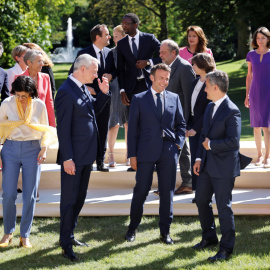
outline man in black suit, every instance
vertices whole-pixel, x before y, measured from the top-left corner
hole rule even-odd
[[[235,240],[235,228],[233,211],[231,207],[232,201],[232,191],[234,186],[235,178],[240,175],[240,158],[239,149],[241,130],[241,115],[239,109],[229,98],[226,94],[228,90],[229,82],[228,75],[222,71],[214,71],[206,74],[206,88],[207,98],[212,101],[207,105],[204,116],[202,134],[201,132],[199,147],[196,156],[196,161],[193,168],[196,175],[198,175],[196,187],[196,203],[198,208],[200,221],[202,229],[202,241],[192,247],[197,250],[203,249],[209,246],[218,244],[213,212],[211,204],[213,194],[215,194],[215,198],[219,216],[220,228],[222,236],[220,242],[220,248],[216,255],[207,259],[211,261],[217,261],[227,259],[233,251]]]
[[[145,91],[150,87],[152,83],[149,76],[151,68],[154,65],[161,62],[161,59],[158,57],[159,53],[160,43],[153,34],[144,33],[138,30],[139,23],[139,19],[137,15],[132,13],[127,13],[122,20],[122,27],[127,36],[117,42],[117,64],[118,78],[121,96],[122,104],[129,106],[132,99],[133,95]],[[134,171],[130,166],[127,171]]]
[[[0,68],[0,88],[1,96],[0,105],[2,101],[10,95],[9,93],[8,86],[8,78],[7,73],[4,69]],[[2,55],[2,54],[4,50],[3,47],[2,42],[0,42],[0,59]]]
[[[73,72],[60,87],[57,93],[55,101],[55,105],[57,120],[57,130],[59,142],[58,162],[61,166],[61,191],[60,214],[60,244],[63,250],[63,255],[70,260],[78,260],[72,249],[72,245],[85,245],[74,238],[74,231],[76,227],[79,214],[83,206],[87,191],[92,164],[96,159],[98,140],[98,131],[95,114],[100,112],[110,100],[109,84],[107,78],[103,78],[103,83],[98,78],[98,83],[100,90],[95,100],[86,88],[84,84],[91,83],[97,77],[98,65],[99,61],[87,54],[83,54],[78,57],[74,64]]]
[[[161,62],[161,59],[158,57],[159,53],[160,43],[153,34],[143,33],[138,30],[139,23],[139,19],[137,15],[132,13],[127,13],[122,20],[122,27],[127,36],[117,42],[117,67],[121,97],[123,104],[129,105],[134,94],[140,93],[148,89],[152,83],[149,77],[151,67],[156,64]],[[156,56],[156,58],[152,57]]]
[[[176,42],[172,40],[167,39],[167,40],[162,41],[160,49],[160,56],[163,62],[168,65],[171,69],[170,80],[168,85],[167,90],[177,94],[179,96],[183,110],[184,116],[186,123],[188,120],[189,113],[191,106],[191,97],[192,83],[195,78],[195,74],[190,64],[185,60],[179,56],[179,48]],[[193,193],[192,188],[192,182],[191,165],[190,154],[188,146],[186,140],[181,151],[179,162],[180,166],[180,172],[182,180],[181,186],[176,190],[175,189],[175,194],[179,195],[184,194],[189,194]],[[157,194],[156,190],[154,194]]]
[[[110,49],[105,46],[109,45],[111,37],[108,30],[106,25],[102,24],[103,25],[98,24],[91,29],[90,34],[92,44],[88,47],[79,51],[77,57],[82,54],[88,54],[100,61],[98,73],[98,78],[106,77],[109,82],[116,76],[116,69],[114,63],[113,53]],[[108,102],[105,107],[101,113],[96,115],[97,122],[99,134],[99,145],[96,160],[97,170],[105,172],[110,170],[104,166],[104,161],[106,150],[107,139],[109,118],[110,116],[110,102]],[[92,95],[97,95],[99,92],[98,82],[96,78],[91,84],[87,84],[87,86]],[[73,72],[73,64],[68,74]]]

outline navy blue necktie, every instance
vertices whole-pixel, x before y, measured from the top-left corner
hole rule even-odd
[[[138,50],[136,44],[135,43],[135,39],[133,36],[132,41],[132,47],[133,53],[136,59],[137,59],[138,54]]]
[[[157,99],[157,112],[158,110],[159,119],[163,118],[162,117],[162,106],[161,95],[160,97],[161,94],[160,93],[156,93]]]
[[[100,56],[100,66],[103,74],[103,72],[105,67],[104,64],[103,55],[102,51],[99,52]]]
[[[132,41],[132,48],[134,56],[136,59],[137,61],[138,54],[138,50],[135,42],[135,38],[133,36]],[[141,77],[142,75],[142,71],[139,69],[138,68],[137,77]]]
[[[215,103],[212,103],[210,109],[210,118],[209,125],[212,121],[213,117],[212,118],[214,109],[215,106]]]

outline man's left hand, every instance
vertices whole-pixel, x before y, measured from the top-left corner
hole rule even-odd
[[[205,138],[205,141],[202,143],[203,145],[206,150],[210,150],[209,145],[209,140],[210,142],[209,138]]]
[[[106,77],[110,83],[111,79],[112,81],[112,75],[107,73],[105,73],[104,72],[103,77]]]
[[[138,69],[142,69],[146,67],[147,65],[148,60],[138,60],[136,64],[136,68]]]
[[[105,94],[107,94],[109,90],[109,83],[107,78],[106,77],[102,77],[102,84],[99,78],[98,79],[98,84],[101,91]]]
[[[130,160],[130,164],[132,168],[136,171],[137,171],[137,157],[131,157]]]

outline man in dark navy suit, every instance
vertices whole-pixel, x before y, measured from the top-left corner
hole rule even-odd
[[[117,66],[120,90],[122,102],[126,105],[130,105],[131,100],[134,94],[140,93],[148,89],[152,85],[149,76],[151,68],[154,64],[161,63],[161,59],[159,57],[159,53],[160,43],[153,34],[144,33],[138,30],[139,23],[139,19],[137,15],[132,13],[127,13],[122,20],[122,27],[127,36],[117,42]]]
[[[106,77],[109,82],[116,76],[116,70],[114,62],[113,53],[110,49],[106,47],[110,44],[111,37],[108,30],[106,25],[102,24],[103,25],[98,24],[91,29],[90,34],[92,44],[88,47],[79,51],[77,57],[82,54],[88,54],[100,61],[98,72],[98,78]],[[98,127],[99,135],[99,145],[96,160],[97,170],[107,172],[110,170],[104,166],[104,161],[106,150],[107,139],[109,118],[110,116],[110,102],[108,102],[105,107],[100,114],[97,114],[96,117]],[[93,83],[87,85],[88,90],[90,91],[92,95],[96,95],[100,92],[97,79],[94,79]],[[73,73],[73,64],[72,66],[68,74]]]
[[[130,223],[125,239],[131,242],[135,240],[136,230],[140,223],[143,213],[143,206],[152,184],[154,166],[156,165],[160,195],[160,206],[159,210],[160,220],[159,224],[161,240],[167,244],[173,244],[173,240],[170,237],[169,232],[173,217],[173,200],[176,177],[176,172],[180,149],[182,148],[185,140],[185,122],[179,96],[176,94],[165,90],[168,84],[170,75],[170,68],[164,64],[159,64],[152,67],[150,78],[153,86],[146,91],[139,94],[134,95],[131,103],[128,134],[128,156],[130,160],[132,168],[136,171],[136,184],[134,188],[130,214]]]
[[[9,93],[8,86],[8,78],[7,73],[4,69],[0,68],[0,88],[1,96],[0,105],[2,101],[10,95]],[[0,42],[0,59],[2,55],[2,54],[4,50],[3,47],[2,42]]]
[[[56,95],[55,104],[57,120],[57,130],[59,142],[58,162],[61,166],[61,191],[60,214],[60,244],[63,250],[63,255],[70,260],[76,260],[77,258],[72,249],[72,245],[85,245],[74,238],[74,230],[77,224],[77,220],[84,203],[87,191],[92,164],[96,159],[98,140],[98,131],[95,114],[100,112],[110,100],[109,84],[107,78],[103,78],[102,84],[99,78],[98,83],[100,90],[95,100],[86,88],[84,84],[91,83],[97,76],[99,61],[87,54],[82,54],[75,60],[73,72],[60,87]]]
[[[214,193],[219,216],[220,227],[222,236],[220,242],[220,248],[216,255],[207,259],[211,261],[223,260],[227,259],[233,251],[235,240],[235,228],[233,211],[231,207],[232,201],[232,191],[234,186],[235,178],[240,175],[239,143],[241,132],[241,115],[239,109],[229,98],[226,94],[228,90],[229,82],[228,76],[225,72],[219,71],[214,71],[206,74],[206,88],[207,98],[212,101],[207,105],[204,116],[203,129],[201,134],[199,146],[196,156],[196,161],[193,168],[195,174],[199,176],[197,180],[196,193],[196,203],[198,208],[200,221],[202,229],[202,241],[193,247],[196,250],[205,248],[212,245],[217,245],[218,241],[211,202]]]

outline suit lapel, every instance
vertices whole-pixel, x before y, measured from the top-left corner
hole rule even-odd
[[[76,93],[79,98],[85,102],[90,110],[93,117],[95,117],[94,108],[92,102],[91,103],[92,99],[90,102],[90,97],[89,97],[85,94],[82,92],[82,90],[69,78],[68,77],[68,81],[71,86],[72,87],[74,92]]]
[[[197,103],[198,103],[200,99],[203,95],[204,94],[205,84],[204,84],[201,89],[197,97],[194,107],[195,107]]]
[[[220,105],[214,115],[214,116],[210,122],[209,128],[207,134],[208,134],[210,130],[213,125],[214,122],[222,111],[224,106],[225,106],[225,103],[226,105],[228,101],[227,97]]]
[[[127,50],[131,56],[135,59],[135,57],[132,51],[129,43],[129,39],[128,35],[122,39],[123,41],[124,43],[125,41],[125,46],[127,49]]]
[[[164,94],[164,100],[163,98],[164,104],[164,111],[162,117],[162,121],[164,118],[164,117],[168,110],[168,92],[165,90],[163,94]]]
[[[160,121],[159,116],[157,110],[157,108],[155,104],[151,89],[150,88],[147,92],[147,96],[150,106],[158,120]]]
[[[172,78],[174,74],[177,69],[179,61],[180,61],[179,56],[177,56],[172,66],[171,65],[171,69],[170,78]]]
[[[142,59],[140,57],[141,52],[143,51],[145,38],[142,32],[140,32],[139,35],[139,42],[138,55],[138,59]]]

